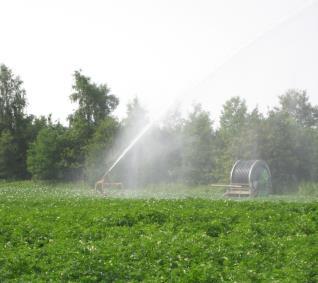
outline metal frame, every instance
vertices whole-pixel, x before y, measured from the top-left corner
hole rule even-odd
[[[241,160],[237,160],[234,164],[231,170],[230,177],[230,181],[232,184],[232,178],[234,170],[237,165]]]
[[[252,171],[253,170],[255,166],[260,160],[255,160],[253,164],[251,165],[248,176],[248,181],[250,189],[253,189],[254,191],[253,185],[251,181],[251,177]]]
[[[269,185],[268,189],[271,190],[272,186],[271,179],[271,173],[269,167],[265,161],[261,160],[237,160],[234,164],[231,171],[230,176],[230,185],[226,186],[228,187],[227,191],[224,195],[239,195],[239,189],[237,188],[242,188],[242,191],[247,189],[249,197],[256,196],[258,192],[254,186],[252,180],[252,176],[255,169],[258,165],[264,167],[268,173],[270,178]],[[241,162],[242,168],[238,168]],[[235,171],[238,170],[238,172]]]

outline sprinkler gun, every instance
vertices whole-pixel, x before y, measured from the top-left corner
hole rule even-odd
[[[100,194],[106,195],[105,189],[109,188],[114,187],[122,189],[123,188],[123,184],[120,182],[111,182],[109,175],[111,171],[112,170],[108,169],[101,179],[95,183],[95,191],[98,193],[102,193]]]

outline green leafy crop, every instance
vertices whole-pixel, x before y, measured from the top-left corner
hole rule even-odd
[[[0,183],[0,281],[37,282],[97,282],[239,282],[318,282],[318,203],[314,201],[310,202],[262,201],[243,201],[196,199],[192,198],[180,199],[129,199],[101,198],[83,188],[77,190],[67,185],[61,188],[57,186],[24,182],[11,184]]]

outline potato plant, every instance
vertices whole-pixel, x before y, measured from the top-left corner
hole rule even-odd
[[[84,187],[77,188],[72,185],[59,186],[24,182],[10,184],[0,183],[0,281],[35,282],[141,282],[318,282],[318,201],[297,202],[267,199],[250,201],[218,200],[200,198],[168,199],[157,199],[101,198]]]

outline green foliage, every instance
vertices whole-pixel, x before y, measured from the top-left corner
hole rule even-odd
[[[17,164],[18,149],[16,144],[12,135],[9,131],[3,131],[0,135],[0,179],[12,179],[18,176],[17,174],[15,165]]]
[[[32,143],[28,152],[28,156],[27,161],[28,169],[34,178],[39,179],[46,179],[50,180],[55,179],[61,179],[63,176],[63,169],[65,169],[62,162],[61,163],[64,144],[65,130],[60,124],[55,126],[49,126],[40,130],[40,131],[34,143]]]
[[[300,126],[285,112],[271,112],[264,125],[264,133],[266,133],[263,138],[263,147],[262,152],[264,157],[268,162],[271,169],[274,183],[279,188],[290,188],[291,183],[296,185],[300,182],[306,180],[310,180],[312,174],[313,166],[316,163],[312,159],[314,151],[314,139],[311,138],[310,130],[305,129]]]
[[[93,183],[101,177],[105,172],[106,162],[106,158],[107,154],[114,142],[114,138],[115,138],[118,131],[119,125],[118,121],[110,117],[108,117],[101,122],[97,128],[92,138],[89,142],[86,153],[85,162],[85,175],[87,176],[89,183]]]
[[[81,179],[85,176],[85,172],[90,181],[94,177],[99,174],[100,170],[105,170],[101,159],[94,161],[92,160],[93,156],[103,156],[103,152],[105,152],[106,148],[115,137],[109,134],[115,134],[113,127],[107,124],[115,120],[109,116],[117,106],[119,102],[118,98],[112,94],[106,84],[99,85],[92,83],[90,78],[84,75],[79,71],[74,72],[74,83],[73,88],[74,92],[70,97],[71,101],[78,103],[78,109],[69,118],[70,126],[66,136],[67,141],[67,145],[64,150],[64,163],[66,168],[68,168],[69,175],[71,179]],[[110,126],[108,134],[105,128]],[[100,169],[96,168],[97,164],[101,165]],[[102,140],[102,135],[108,140]],[[98,149],[101,152],[97,153]]]
[[[292,89],[287,91],[283,96],[279,96],[280,104],[281,105],[280,110],[285,112],[289,114],[300,125],[305,127],[309,127],[318,126],[318,106],[312,106],[306,93],[306,91],[300,91]]]
[[[227,134],[232,134],[230,135],[238,134],[240,130],[244,124],[247,116],[247,108],[245,100],[243,100],[239,97],[234,97],[224,103],[223,109],[221,113],[220,123],[221,127],[225,132]]]
[[[84,120],[90,124],[97,124],[108,116],[118,105],[119,101],[117,97],[111,94],[109,94],[110,90],[106,84],[99,85],[92,83],[89,77],[85,76],[79,71],[75,71],[74,76],[75,84],[74,82],[73,88],[75,92],[70,96],[72,102],[78,102],[79,108],[75,113],[75,117],[77,116]]]
[[[197,105],[187,117],[171,116],[161,125],[154,125],[135,145],[114,170],[114,176],[128,186],[137,187],[152,184],[176,182],[182,182],[186,184],[207,184],[211,182],[229,182],[229,173],[235,161],[239,159],[263,159],[270,165],[275,193],[295,191],[300,182],[318,182],[318,106],[312,105],[305,91],[289,90],[279,97],[279,105],[263,115],[256,108],[249,112],[245,101],[239,97],[234,97],[225,102],[221,114],[219,127],[214,129],[208,112]],[[120,122],[111,116],[119,101],[106,84],[97,84],[79,71],[74,72],[73,92],[70,96],[71,101],[77,104],[77,108],[69,117],[69,126],[64,128],[49,117],[38,117],[24,113],[27,102],[22,80],[4,65],[0,65],[0,179],[24,179],[32,177],[40,179],[50,179],[87,180],[91,183],[103,173],[141,131],[148,122],[147,112],[140,104],[137,98],[127,105],[127,117]]]
[[[70,97],[72,101],[78,103],[78,109],[69,117],[70,125],[67,129],[56,122],[55,124],[49,119],[48,124],[44,125],[37,136],[36,141],[31,144],[28,153],[27,161],[28,165],[28,170],[34,178],[44,180],[52,180],[56,179],[73,180],[83,179],[87,177],[91,181],[97,177],[104,168],[103,153],[110,145],[114,138],[118,122],[109,116],[118,104],[118,98],[112,95],[106,85],[97,85],[88,78],[77,71],[74,75],[75,82],[73,88],[75,92]]]
[[[318,262],[318,233],[317,202],[251,201],[237,201],[199,199],[167,200],[106,199],[95,196],[80,184],[59,186],[27,182],[25,183],[0,183],[0,281],[36,282],[41,281],[50,282],[78,281],[85,282],[278,282],[316,282],[318,278],[317,268]]]
[[[317,174],[317,130],[316,123],[317,107],[311,105],[305,92],[301,92],[294,90],[290,90],[285,94],[279,97],[280,102],[280,106],[270,111],[266,117],[260,114],[256,108],[248,114],[246,105],[244,101],[237,97],[231,99],[225,103],[220,121],[221,125],[216,134],[217,151],[216,152],[217,157],[216,164],[217,171],[215,173],[216,177],[221,181],[228,182],[228,175],[235,160],[240,159],[263,159],[267,161],[271,170],[273,179],[274,192],[278,193],[283,192],[290,192],[296,190],[299,182],[311,180],[315,182]]]
[[[0,132],[3,130],[8,130],[12,131],[17,130],[21,121],[25,116],[24,112],[26,104],[25,91],[22,87],[23,82],[21,81],[19,77],[15,76],[10,69],[6,66],[2,64],[0,67]]]
[[[130,102],[127,105],[126,118],[124,118],[122,123],[125,128],[130,130],[131,131],[135,132],[139,130],[146,125],[148,121],[147,112],[142,106],[139,101],[137,97],[133,97],[135,98]]]
[[[42,118],[38,119],[32,116],[27,116],[25,113],[26,102],[25,91],[22,87],[23,83],[18,76],[15,76],[11,70],[3,64],[0,67],[0,146],[0,178],[11,179],[25,178],[29,177],[26,167],[26,155],[28,146],[35,138],[42,125],[46,123],[45,119]]]
[[[239,148],[244,144],[240,141],[246,137],[242,134],[246,128],[248,117],[246,102],[238,97],[234,97],[224,103],[220,119],[220,127],[216,134],[216,168],[215,175],[216,179],[222,182],[228,182],[230,170],[236,160],[242,158],[242,150]]]
[[[67,179],[76,180],[83,179],[84,177],[85,156],[87,152],[87,148],[88,144],[94,133],[95,127],[90,127],[87,122],[79,119],[75,119],[77,121],[73,120],[72,125],[66,129],[65,136],[65,141],[64,145],[62,149],[63,152],[61,156],[61,163],[63,163],[65,168],[67,172]]]
[[[214,164],[213,153],[213,148],[214,136],[211,119],[208,112],[203,110],[202,109],[201,105],[195,105],[193,110],[190,114],[188,119],[184,123],[182,139],[183,144],[182,153],[182,162],[184,179],[187,183],[194,184],[207,184],[213,180],[213,168]]]

